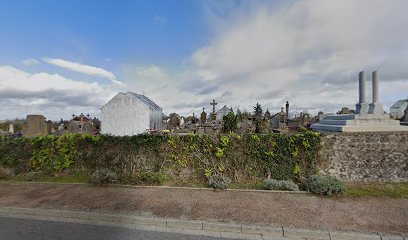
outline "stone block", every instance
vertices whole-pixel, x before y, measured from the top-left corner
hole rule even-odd
[[[331,240],[381,240],[381,239],[380,235],[373,233],[364,233],[346,232],[330,232],[330,234]]]
[[[62,212],[60,210],[48,209],[38,209],[37,214],[38,216],[53,217],[60,217],[62,216]]]
[[[27,208],[11,208],[10,210],[10,214],[14,214],[31,215],[36,215],[37,211],[37,209]]]
[[[83,219],[90,219],[90,217],[89,213],[83,212],[64,211],[62,211],[61,214],[62,217],[66,218]]]
[[[384,240],[404,240],[404,237],[403,237],[399,235],[395,235],[383,234],[379,234],[381,235],[381,239]]]
[[[302,229],[291,228],[287,228],[283,227],[284,237],[292,238],[296,238],[303,239],[301,238],[313,239],[330,240],[330,237],[329,232],[325,231],[321,231],[317,230],[316,231],[312,230]]]
[[[120,222],[121,218],[121,216],[119,215],[101,214],[96,213],[92,213],[90,214],[89,215],[89,219],[93,220],[109,222]]]
[[[255,226],[251,226],[243,225],[242,228],[242,233],[257,234],[265,235],[273,237],[283,237],[283,232],[282,227],[271,227]]]
[[[203,230],[215,231],[226,232],[233,232],[240,233],[241,231],[241,225],[230,224],[216,223],[203,222]]]
[[[167,220],[167,227],[171,227],[183,229],[203,229],[203,222],[201,221],[192,221],[174,220]]]
[[[167,226],[167,221],[164,219],[150,218],[134,217],[133,222],[133,224],[147,225],[158,226]]]
[[[129,224],[133,224],[134,217],[132,216],[121,216],[120,221],[122,223]]]
[[[10,208],[5,207],[1,207],[0,210],[0,216],[8,216],[10,212]]]

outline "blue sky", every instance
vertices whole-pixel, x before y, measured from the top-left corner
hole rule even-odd
[[[21,59],[46,56],[58,58],[62,56],[67,59],[96,65],[115,71],[115,65],[122,62],[143,63],[154,63],[162,65],[179,65],[183,59],[201,46],[208,40],[211,30],[204,18],[204,12],[200,1],[117,1],[96,0],[82,1],[77,0],[69,1],[59,1],[41,0],[37,1],[3,1],[0,10],[0,28],[3,32],[0,48],[2,64],[19,64]]]
[[[28,114],[42,114],[51,119],[69,118],[72,113],[87,113],[98,116],[100,107],[119,91],[131,91],[145,94],[163,107],[165,113],[176,112],[187,115],[204,107],[209,108],[210,101],[215,98],[219,104],[250,111],[256,101],[272,112],[280,110],[287,99],[291,102],[292,110],[299,112],[305,110],[314,113],[318,111],[333,112],[344,106],[353,108],[357,100],[357,84],[358,72],[365,70],[369,76],[371,71],[378,70],[381,81],[380,96],[387,108],[395,101],[408,96],[408,17],[408,1],[362,0],[314,0],[306,1],[216,0],[198,1],[194,0],[154,1],[72,0],[66,1],[36,0],[2,0],[0,10],[0,119],[24,117]]]

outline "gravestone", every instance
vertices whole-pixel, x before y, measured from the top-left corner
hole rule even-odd
[[[206,121],[207,117],[207,113],[204,111],[205,109],[203,106],[203,110],[200,116],[200,122],[201,126],[205,126]]]
[[[9,126],[9,133],[14,134],[14,127],[13,123],[10,123]]]
[[[26,122],[26,123],[23,127],[23,136],[30,137],[32,137],[42,135],[47,135],[48,133],[46,119],[44,116],[40,115],[27,115]]]

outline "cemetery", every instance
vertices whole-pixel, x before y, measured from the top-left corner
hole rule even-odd
[[[0,147],[1,166],[21,179],[34,180],[42,176],[76,175],[80,171],[88,180],[96,183],[149,184],[182,184],[226,188],[246,182],[257,182],[266,189],[285,190],[308,190],[307,181],[317,175],[328,176],[323,181],[368,182],[408,182],[408,127],[386,114],[379,100],[378,92],[379,80],[376,72],[372,73],[373,92],[371,104],[367,104],[365,86],[365,75],[362,71],[359,75],[359,101],[355,111],[344,108],[334,115],[319,113],[318,117],[311,117],[306,112],[289,119],[290,104],[288,100],[279,113],[271,114],[268,109],[264,114],[260,104],[255,104],[253,113],[235,111],[225,105],[216,111],[217,102],[213,99],[210,103],[212,110],[208,115],[204,106],[199,118],[192,116],[184,118],[175,113],[169,117],[162,118],[162,108],[147,97],[143,95],[130,92],[118,94],[101,108],[101,120],[83,114],[77,115],[73,114],[70,121],[62,120],[55,126],[42,115],[29,115],[23,127],[22,133],[23,137],[11,138],[3,135]],[[400,120],[404,120],[403,112],[398,106],[407,107],[402,100],[392,108]],[[323,194],[329,194],[344,191],[340,183],[339,187]]]

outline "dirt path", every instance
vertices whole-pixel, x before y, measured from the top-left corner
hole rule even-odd
[[[86,185],[32,184],[18,184],[3,182],[0,186],[0,206],[30,207],[85,211],[110,212],[170,218],[210,220],[265,225],[277,225],[281,226],[330,230],[347,230],[392,233],[408,233],[408,199],[404,198],[395,199],[389,198],[335,198],[319,197],[307,194],[295,194],[264,192],[221,191],[155,188],[98,187]]]

